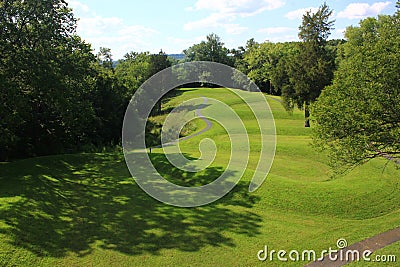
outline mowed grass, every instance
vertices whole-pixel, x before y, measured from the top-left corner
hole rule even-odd
[[[168,206],[151,198],[138,187],[128,171],[123,156],[117,153],[69,155],[45,157],[0,164],[0,266],[222,266],[303,266],[306,262],[280,262],[275,258],[274,262],[260,263],[256,253],[267,245],[270,250],[322,250],[336,247],[336,241],[343,237],[351,244],[400,225],[400,200],[399,171],[394,164],[382,159],[372,161],[341,177],[331,178],[327,155],[316,151],[311,145],[310,130],[303,127],[303,116],[301,110],[289,115],[274,97],[267,97],[276,119],[277,135],[277,148],[275,160],[268,178],[257,192],[249,193],[248,186],[258,160],[260,145],[259,133],[248,108],[235,94],[226,89],[185,89],[165,105],[166,110],[186,100],[203,96],[220,100],[228,104],[237,111],[249,131],[252,151],[247,169],[239,185],[224,198],[207,206],[189,209]],[[222,126],[215,122],[213,128],[200,136],[184,141],[180,145],[185,156],[195,159],[200,156],[198,146],[203,137],[215,140],[218,150],[215,161],[209,168],[196,174],[184,172],[171,166],[160,149],[156,149],[151,156],[156,168],[172,181],[190,186],[208,183],[223,173],[229,160],[230,150],[229,138]],[[398,243],[381,251],[398,255]],[[190,129],[199,130],[206,125],[197,119]],[[212,106],[207,106],[202,113],[213,112]]]

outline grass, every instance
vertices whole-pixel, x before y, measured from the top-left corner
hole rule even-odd
[[[248,193],[248,186],[257,161],[260,142],[254,122],[246,106],[227,89],[186,89],[166,103],[165,108],[169,109],[188,99],[204,96],[221,100],[233,107],[239,113],[250,132],[252,151],[250,162],[242,180],[236,188],[221,200],[207,206],[190,209],[167,206],[151,198],[137,186],[127,170],[123,156],[116,153],[65,155],[30,159],[0,164],[0,266],[232,266],[266,266],[257,260],[257,252],[267,246],[272,249],[296,250],[312,249],[319,251],[334,247],[338,238],[345,238],[351,244],[400,225],[400,200],[399,171],[391,162],[387,165],[385,160],[375,160],[354,170],[342,177],[331,179],[327,155],[316,152],[310,144],[310,130],[303,127],[302,111],[296,111],[291,115],[285,112],[280,103],[268,96],[268,100],[276,120],[278,139],[276,157],[269,176],[256,193]],[[203,135],[181,142],[181,149],[187,158],[199,158],[198,144],[201,139],[207,137],[216,140],[218,151],[216,159],[209,168],[196,174],[186,173],[171,166],[161,151],[156,149],[151,156],[156,168],[172,181],[190,186],[208,183],[219,176],[226,167],[230,144],[222,127],[214,122],[214,127]],[[398,255],[399,242],[378,252]],[[199,120],[190,126],[190,130],[200,130],[205,125]],[[281,261],[268,262],[268,266],[282,266]],[[306,262],[289,262],[291,266],[303,266]],[[207,106],[202,113],[213,112],[212,106]]]

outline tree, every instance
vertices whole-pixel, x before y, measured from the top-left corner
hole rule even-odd
[[[98,54],[97,53],[97,58],[98,62],[106,68],[111,69],[113,69],[113,62],[111,50],[112,49],[108,48],[100,47],[100,50]]]
[[[331,152],[333,165],[337,167],[352,167],[377,157],[393,158],[400,158],[400,82],[400,15],[399,10],[392,16],[381,16],[377,19],[373,18],[368,18],[360,22],[360,27],[349,27],[346,32],[347,43],[343,44],[343,58],[340,63],[332,85],[325,89],[313,108],[316,124],[315,141],[318,146],[326,148]]]
[[[118,80],[128,89],[127,93],[127,97],[131,98],[139,87],[150,77],[150,63],[148,58],[150,54],[148,52],[140,53],[135,52],[131,52],[126,54],[123,60],[120,60],[115,69],[115,73]]]
[[[125,55],[125,59],[120,61],[115,70],[116,76],[121,83],[123,85],[128,89],[127,93],[129,98],[133,96],[137,89],[147,80],[152,76],[161,71],[171,66],[171,62],[166,54],[162,50],[157,54],[151,54],[147,52],[141,53],[132,52]],[[154,110],[154,113],[157,114],[161,112],[161,99],[157,104]]]
[[[274,44],[269,42],[265,42],[260,44],[251,42],[252,40],[248,44],[248,48],[245,53],[244,57],[244,61],[246,62],[248,70],[247,75],[252,81],[256,83],[259,88],[264,92],[270,92],[270,87],[271,89],[270,82],[269,72],[270,66],[270,52]]]
[[[25,157],[58,153],[64,151],[72,151],[87,141],[88,134],[92,129],[95,119],[89,96],[89,87],[90,66],[95,59],[89,46],[75,35],[76,21],[66,2],[62,0],[22,1],[3,0],[0,4],[0,26],[1,30],[0,45],[0,98],[2,102],[0,113],[0,160],[18,157]]]
[[[285,87],[282,93],[285,105],[288,110],[292,110],[297,105],[300,109],[304,108],[305,112],[305,127],[310,127],[310,123],[309,119],[310,115],[309,108],[310,104],[318,98],[323,88],[331,83],[333,77],[334,65],[334,59],[328,56],[331,54],[327,52],[326,47],[327,40],[332,30],[334,21],[328,21],[333,12],[325,3],[320,7],[316,13],[312,13],[308,10],[303,17],[302,25],[300,27],[299,38],[303,41],[300,45],[299,53],[290,60],[288,66],[288,71],[291,87]]]
[[[229,56],[230,52],[224,45],[219,36],[213,33],[211,33],[206,37],[207,41],[203,41],[200,43],[194,45],[186,50],[183,51],[188,61],[208,61],[220,63],[229,65],[233,67],[233,59]]]
[[[270,60],[269,70],[268,68],[270,82],[273,92],[278,95],[282,95],[283,91],[287,92],[292,86],[290,82],[289,73],[288,74],[289,65],[292,59],[299,51],[299,42],[287,42],[285,43],[277,43],[272,49],[269,56]]]
[[[93,76],[90,94],[90,97],[96,117],[96,131],[93,131],[90,137],[91,143],[97,147],[102,146],[114,146],[120,143],[121,139],[121,133],[123,118],[131,96],[129,96],[127,88],[117,78],[113,64],[111,49],[102,47],[97,55],[97,62],[92,65]]]

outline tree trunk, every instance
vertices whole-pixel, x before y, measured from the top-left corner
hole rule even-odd
[[[310,115],[309,104],[308,102],[305,102],[305,122],[304,126],[307,128],[311,127],[310,126],[310,118],[309,120]]]
[[[160,99],[157,103],[157,115],[161,115],[162,107],[162,99]]]

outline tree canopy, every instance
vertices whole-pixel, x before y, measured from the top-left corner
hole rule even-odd
[[[314,13],[308,10],[304,16],[300,28],[299,37],[304,42],[300,43],[299,50],[291,59],[288,65],[288,74],[291,86],[283,87],[282,94],[286,107],[289,111],[296,106],[305,110],[305,126],[310,128],[309,115],[309,105],[318,98],[323,88],[331,83],[333,77],[334,65],[334,58],[328,57],[331,55],[326,51],[327,40],[333,27],[334,22],[329,20],[333,12],[325,3]]]
[[[346,32],[348,42],[343,45],[343,55],[332,85],[325,89],[313,108],[316,123],[315,140],[318,145],[329,149],[333,156],[333,164],[339,166],[353,166],[377,157],[400,158],[400,56],[400,19],[399,10],[394,16],[382,15],[377,18],[368,18],[362,21],[358,27],[349,27]]]
[[[88,135],[95,123],[94,113],[89,98],[89,84],[90,66],[95,60],[90,47],[75,34],[76,20],[65,1],[52,0],[36,1],[17,1],[5,0],[0,3],[0,26],[1,30],[0,47],[0,97],[2,104],[0,110],[0,159],[17,156],[30,156],[57,153],[74,149],[82,143],[86,142]]]
[[[220,63],[228,65],[233,66],[233,61],[231,56],[229,56],[230,52],[228,48],[224,47],[224,43],[223,43],[218,35],[211,33],[206,38],[207,40],[194,45],[187,49],[183,51],[188,61],[208,61]]]

